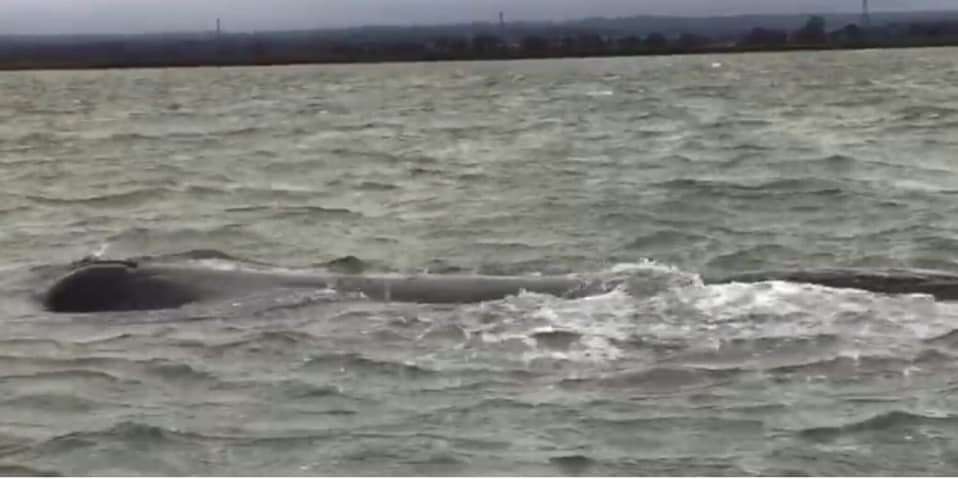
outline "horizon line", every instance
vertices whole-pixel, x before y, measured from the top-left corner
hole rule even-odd
[[[488,25],[495,26],[499,25],[499,20],[455,21],[440,23],[396,23],[392,24],[378,23],[362,24],[350,26],[319,26],[311,28],[271,29],[252,29],[230,30],[226,28],[226,16],[213,17],[214,23],[218,18],[223,20],[222,34],[272,34],[318,32],[336,32],[354,30],[382,28],[407,29],[421,29]],[[861,16],[861,10],[850,11],[791,13],[740,13],[724,15],[685,15],[641,14],[613,16],[591,16],[562,20],[535,20],[521,19],[504,22],[508,25],[525,25],[546,24],[561,25],[593,20],[607,20],[640,18],[720,19],[755,17],[781,17],[836,16],[846,15]],[[109,31],[76,33],[0,33],[0,38],[33,37],[82,37],[113,36],[122,37],[207,34],[217,32],[216,27],[199,30],[165,30],[130,32]],[[890,15],[912,15],[950,13],[958,14],[958,7],[949,9],[905,10],[892,10],[870,11],[869,15],[873,21],[875,16]]]

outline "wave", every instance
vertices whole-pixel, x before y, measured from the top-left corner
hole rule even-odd
[[[178,183],[170,182],[161,187],[151,186],[137,189],[157,194],[168,193],[183,195],[193,198],[204,198],[220,196],[243,196],[254,200],[261,199],[271,205],[281,203],[285,200],[291,201],[300,200],[310,201],[315,200],[316,194],[321,191],[317,188],[290,184],[274,184],[260,185],[245,183],[237,183],[227,176],[219,176],[201,183],[187,182]],[[76,201],[71,199],[37,197],[41,200],[60,201]]]
[[[953,349],[958,349],[958,329],[954,329],[947,332],[931,338],[927,339],[925,343],[935,346],[944,346]]]
[[[582,475],[597,465],[598,461],[588,456],[580,454],[571,455],[553,456],[548,459],[549,463],[557,466],[563,475],[571,476],[576,475]]]
[[[41,338],[30,338],[8,337],[0,340],[0,350],[9,353],[15,348],[27,348],[35,353],[40,350],[48,349],[53,350],[59,350],[63,348],[64,344],[53,339]]]
[[[283,330],[279,331],[269,331],[253,333],[239,340],[221,344],[206,344],[205,347],[210,350],[221,354],[238,351],[247,352],[253,352],[260,354],[270,350],[285,351],[313,346],[320,342],[320,338],[304,332],[292,330]]]
[[[738,143],[734,144],[728,145],[719,148],[723,150],[744,153],[769,153],[777,150],[773,147],[772,147],[756,143]]]
[[[688,245],[690,246],[701,243],[706,243],[714,239],[714,238],[705,234],[675,229],[657,229],[659,230],[639,236],[634,239],[625,246],[626,249],[646,250],[660,246],[668,246],[678,244]]]
[[[810,178],[801,178],[774,179],[747,184],[737,182],[717,180],[676,179],[653,185],[660,188],[688,192],[697,195],[721,195],[745,198],[790,196],[798,193],[826,197],[833,197],[848,194],[847,184],[825,179],[808,177]]]
[[[583,338],[583,334],[578,332],[565,330],[549,330],[532,333],[531,337],[536,343],[537,347],[542,347],[547,349],[565,351],[569,350],[572,345],[579,342]]]
[[[435,376],[439,371],[407,363],[380,359],[374,359],[360,353],[333,353],[314,356],[306,360],[300,368],[309,371],[337,371],[342,370],[357,373],[367,372],[386,373],[393,375],[398,375],[406,379]]]
[[[920,364],[911,359],[894,357],[874,356],[847,356],[844,355],[832,358],[815,360],[797,364],[776,365],[763,370],[771,374],[785,376],[819,376],[846,381],[850,379],[866,381],[870,375],[884,375],[889,373],[899,376],[904,375],[906,370]],[[926,357],[920,362],[927,363],[934,360]]]
[[[94,261],[103,260],[139,263],[155,262],[160,263],[212,263],[219,262],[240,265],[267,267],[278,267],[277,265],[224,251],[216,247],[189,247],[194,245],[213,244],[230,244],[251,234],[234,225],[228,224],[207,229],[187,228],[164,230],[154,230],[146,228],[131,228],[109,236],[95,251],[91,251],[89,255],[70,264],[71,269]],[[154,249],[158,251],[142,252],[146,249]],[[188,247],[179,249],[180,245]]]
[[[0,476],[11,477],[57,477],[67,475],[51,469],[39,469],[23,465],[11,464],[0,464]]]
[[[640,459],[633,458],[620,461],[612,465],[606,465],[604,469],[611,470],[610,476],[630,476],[637,475],[636,471],[641,471],[641,475],[646,476],[681,477],[697,476],[714,477],[744,477],[756,475],[755,473],[742,468],[739,464],[740,460],[736,457],[713,457],[697,454],[695,455],[687,456]]]
[[[360,443],[378,440],[445,440],[472,447],[494,448],[500,450],[508,447],[508,443],[461,437],[432,434],[426,432],[409,434],[380,431],[342,430],[325,428],[321,431],[309,431],[302,434],[288,434],[255,436],[221,435],[204,434],[133,421],[121,421],[105,429],[73,432],[57,436],[37,444],[31,448],[30,456],[63,456],[83,450],[109,448],[109,444],[117,445],[121,451],[133,450],[152,451],[214,445],[238,447],[262,447],[279,450],[286,450],[300,446],[314,446],[318,443],[333,441],[341,443],[345,440]]]
[[[759,434],[764,431],[765,423],[760,419],[746,419],[731,417],[715,417],[675,416],[665,414],[640,417],[589,417],[586,422],[591,425],[598,425],[604,429],[611,428],[617,429],[636,430],[662,429],[669,430],[682,428],[691,429],[698,429],[708,431],[725,431],[731,433],[740,434],[745,431],[753,431]]]
[[[134,447],[138,445],[146,450],[158,448],[171,444],[187,444],[219,438],[167,428],[131,421],[122,421],[106,429],[94,431],[82,431],[69,433],[52,438],[36,445],[34,454],[65,454],[80,449],[97,448],[100,443],[107,442],[121,443]]]
[[[83,205],[90,206],[103,207],[119,205],[132,206],[153,202],[174,191],[164,188],[142,187],[131,189],[126,191],[112,192],[95,195],[79,197],[56,197],[37,195],[23,195],[25,199],[41,205],[58,207]]]
[[[707,268],[719,271],[738,270],[749,271],[761,268],[768,264],[768,258],[792,258],[799,257],[803,252],[792,246],[775,243],[763,243],[741,247],[726,253],[716,254],[708,260]]]
[[[765,371],[804,365],[818,360],[813,358],[831,354],[842,345],[842,337],[836,334],[819,334],[811,336],[763,336],[727,339],[711,347],[697,347],[695,342],[681,339],[664,342],[654,337],[649,346],[641,345],[664,356],[660,364],[671,367],[688,367],[710,371]],[[756,323],[762,318],[754,318]]]
[[[51,371],[42,371],[25,374],[12,374],[0,375],[4,381],[12,382],[35,381],[81,381],[88,383],[96,381],[101,382],[117,384],[130,382],[117,376],[103,371],[92,369],[59,369]],[[30,363],[31,359],[27,358],[23,358],[25,363]]]
[[[218,380],[213,374],[183,362],[164,359],[138,359],[103,356],[99,357],[42,357],[0,356],[0,366],[7,371],[21,371],[5,378],[11,381],[50,381],[65,382],[78,381],[86,387],[101,386],[138,386],[151,379],[157,379],[173,382],[209,382]]]
[[[96,401],[74,394],[40,393],[17,395],[0,401],[0,407],[8,408],[20,411],[26,409],[47,415],[60,413],[79,414],[86,414],[105,409],[113,405]]]
[[[357,185],[358,189],[369,191],[390,191],[400,189],[400,186],[395,184],[367,180],[363,181]]]
[[[731,118],[726,117],[708,123],[702,126],[708,130],[718,130],[761,129],[775,125],[774,120],[770,118]]]
[[[958,425],[958,416],[952,415],[938,415],[915,413],[906,411],[896,410],[878,414],[864,419],[837,426],[829,426],[809,428],[798,431],[799,436],[806,439],[819,442],[832,441],[844,435],[857,434],[864,435],[891,430],[924,428],[925,427],[937,427],[943,430],[954,430]]]
[[[251,135],[265,130],[261,127],[252,126],[239,128],[227,129],[218,131],[214,130],[206,131],[176,131],[163,133],[123,132],[111,133],[107,135],[98,137],[91,139],[112,142],[162,141],[192,140],[197,139],[218,141],[219,139]]]
[[[958,116],[958,108],[952,108],[940,105],[935,106],[929,105],[924,105],[920,106],[909,106],[896,111],[895,113],[899,116],[899,121],[904,122],[911,122],[919,120],[925,120],[938,122],[947,119]]]
[[[130,258],[134,261],[152,260],[161,261],[171,261],[186,260],[191,261],[214,260],[233,261],[231,262],[256,264],[260,263],[254,260],[214,249],[194,249],[181,252],[163,254],[154,256],[145,256]]]
[[[272,381],[261,384],[266,387],[282,389],[284,397],[287,397],[293,400],[306,399],[311,400],[334,397],[339,397],[356,402],[357,398],[343,394],[342,390],[336,387],[327,385],[319,386],[301,381],[291,380],[277,382]],[[350,413],[355,413],[355,411],[350,411]]]
[[[332,217],[363,217],[363,213],[344,208],[332,208],[314,205],[293,205],[283,204],[282,206],[276,205],[251,205],[227,207],[224,211],[228,213],[267,212],[271,212],[272,216],[284,217],[295,216],[308,216],[318,219],[316,220]]]
[[[337,461],[336,470],[362,464],[367,472],[371,461],[387,461],[392,464],[412,465],[418,463],[432,467],[459,464],[458,454],[438,454],[429,447],[438,443],[447,444],[453,451],[462,449],[505,451],[511,443],[457,435],[422,432],[414,433],[334,429],[306,430],[299,434],[288,433],[245,436],[204,434],[132,421],[123,421],[104,429],[74,432],[58,436],[38,444],[17,455],[16,459],[29,458],[33,462],[56,465],[71,457],[96,452],[103,467],[112,472],[134,462],[119,460],[135,453],[138,458],[135,462],[138,474],[179,475],[197,473],[194,461],[213,459],[206,455],[211,449],[221,450],[225,448],[240,451],[255,450],[275,458],[303,460],[316,456],[316,449],[331,451],[319,457]],[[326,466],[318,463],[304,466],[289,464],[278,469],[292,471],[325,470]],[[269,467],[275,474],[277,461],[267,461],[268,466],[258,458],[248,458],[245,467]],[[67,460],[67,470],[89,467],[88,463]],[[193,470],[183,470],[183,457],[190,457]],[[227,464],[214,464],[221,468]],[[231,467],[238,467],[234,460]]]
[[[169,359],[152,359],[150,360],[137,362],[144,367],[145,373],[155,376],[167,381],[174,382],[219,382],[218,378],[212,373],[186,363],[168,360]]]
[[[4,144],[8,143],[14,145],[34,144],[45,144],[57,142],[63,138],[63,134],[57,132],[43,131],[32,132],[11,137],[0,142]]]
[[[181,252],[163,253],[151,255],[134,256],[126,259],[135,263],[144,262],[171,263],[186,262],[190,263],[195,262],[204,263],[212,261],[235,265],[239,267],[247,266],[257,269],[293,270],[307,268],[315,268],[349,274],[359,274],[368,269],[372,264],[354,256],[346,256],[333,259],[328,261],[306,265],[299,268],[281,265],[247,257],[241,256],[216,249],[205,249],[201,248]],[[70,267],[76,267],[90,261],[96,261],[102,258],[89,257],[73,263]]]
[[[743,371],[739,369],[712,369],[669,367],[654,367],[635,371],[603,375],[599,377],[565,379],[560,382],[561,387],[578,390],[610,390],[623,389],[638,392],[657,394],[675,393],[692,389],[702,389],[712,387],[727,382]]]

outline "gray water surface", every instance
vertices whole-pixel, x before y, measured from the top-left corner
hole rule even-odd
[[[702,278],[758,269],[833,266],[958,269],[958,49],[912,50],[512,62],[262,68],[6,73],[0,75],[0,460],[0,472],[86,474],[958,474],[958,306],[922,296],[892,296],[787,283],[704,285]],[[482,304],[443,306],[374,303],[328,291],[272,292],[172,311],[91,315],[52,315],[37,308],[33,294],[54,269],[93,253],[116,258],[177,253],[208,249],[280,268],[312,268],[353,255],[370,271],[581,274],[626,278],[631,287],[579,301],[530,294]],[[217,268],[249,267],[244,260],[192,256],[186,260]]]

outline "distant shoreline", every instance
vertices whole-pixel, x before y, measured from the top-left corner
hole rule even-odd
[[[266,67],[271,66],[412,63],[495,61],[564,59],[649,57],[703,55],[727,55],[757,53],[771,53],[911,49],[958,47],[958,40],[932,42],[884,43],[870,43],[831,45],[719,46],[708,46],[693,48],[670,47],[661,49],[626,52],[618,51],[589,54],[547,54],[539,55],[514,52],[486,55],[448,55],[434,54],[407,56],[389,56],[344,58],[334,58],[266,56],[252,60],[236,61],[152,61],[148,59],[133,61],[95,61],[87,60],[65,61],[25,61],[0,63],[0,72],[35,71],[147,69],[229,67]]]

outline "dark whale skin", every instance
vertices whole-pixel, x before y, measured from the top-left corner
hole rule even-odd
[[[370,300],[438,304],[473,303],[500,299],[526,291],[565,297],[579,297],[605,292],[609,289],[600,283],[568,277],[526,277],[451,275],[354,275],[315,273],[311,274],[241,270],[219,270],[195,266],[138,264],[127,262],[105,262],[84,264],[56,280],[42,297],[43,306],[51,312],[80,313],[173,309],[196,302],[236,297],[273,288],[296,289],[334,289],[345,292],[360,292]]]

